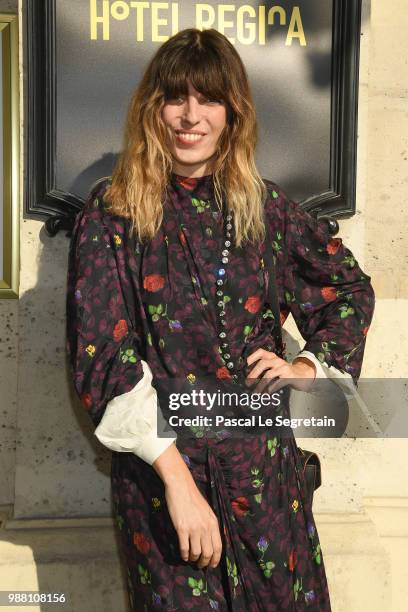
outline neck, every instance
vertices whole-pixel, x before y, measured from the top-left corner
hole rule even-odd
[[[213,170],[213,164],[208,160],[194,164],[184,164],[174,161],[172,171],[175,174],[189,178],[198,178],[212,174]]]

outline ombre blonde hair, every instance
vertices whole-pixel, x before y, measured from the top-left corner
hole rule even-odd
[[[130,234],[135,233],[141,240],[154,238],[163,220],[163,204],[172,170],[173,159],[166,143],[167,130],[160,113],[167,99],[188,94],[188,78],[196,90],[208,97],[224,101],[227,108],[227,123],[218,141],[218,152],[212,169],[216,202],[221,210],[223,199],[233,214],[236,246],[241,246],[243,241],[257,242],[265,238],[263,207],[267,191],[255,164],[255,151],[257,139],[257,127],[256,114],[245,67],[238,53],[226,37],[214,29],[201,30],[190,28],[179,32],[161,45],[151,60],[138,87],[130,100],[125,127],[123,148],[113,171],[111,182],[105,193],[108,211],[131,219]]]

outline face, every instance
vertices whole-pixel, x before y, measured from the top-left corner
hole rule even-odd
[[[178,174],[191,177],[199,177],[212,172],[213,163],[216,157],[219,138],[226,125],[227,116],[226,103],[222,101],[207,98],[193,87],[190,81],[188,81],[188,95],[167,100],[162,110],[162,117],[167,129],[168,145],[173,158],[173,171]]]

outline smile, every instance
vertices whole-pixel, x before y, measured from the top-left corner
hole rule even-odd
[[[176,133],[176,140],[184,144],[192,144],[196,143],[200,141],[204,138],[205,134],[196,134],[184,132],[178,132],[180,133]]]

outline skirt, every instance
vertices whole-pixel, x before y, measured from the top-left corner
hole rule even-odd
[[[113,511],[121,542],[121,553],[126,569],[130,608],[135,612],[162,611],[275,612],[331,612],[330,601],[323,556],[311,508],[308,500],[295,438],[274,436],[265,432],[243,438],[177,438],[177,446],[197,485],[218,518],[223,547],[221,559],[216,568],[198,568],[195,563],[182,560],[179,551],[178,537],[167,508],[163,482],[152,467],[134,454],[113,452],[111,475]]]

